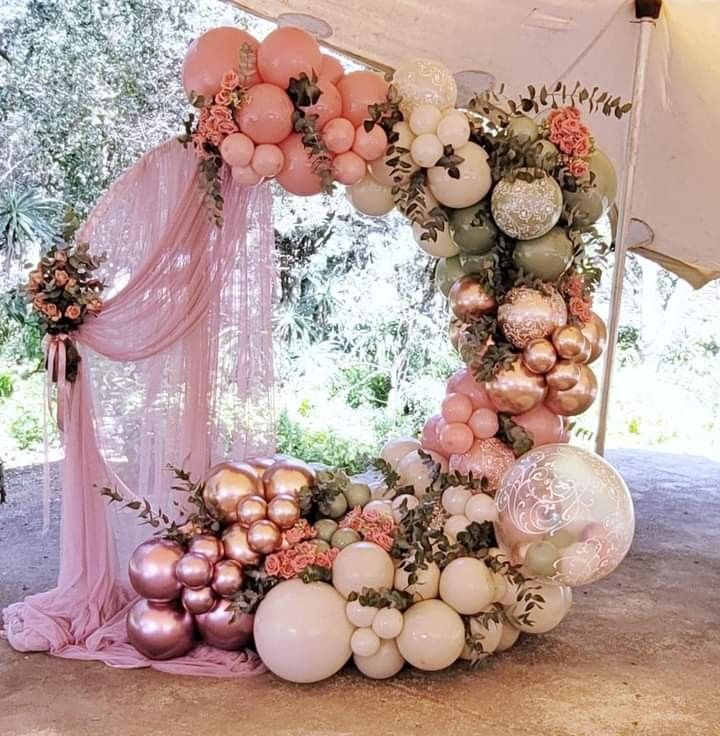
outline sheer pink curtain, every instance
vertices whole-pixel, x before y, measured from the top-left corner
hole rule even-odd
[[[118,667],[152,666],[166,671],[222,676],[242,676],[262,671],[262,665],[252,652],[223,652],[202,646],[186,657],[166,662],[149,662],[126,642],[124,617],[132,595],[126,584],[126,562],[133,548],[152,532],[130,512],[109,509],[96,486],[115,485],[128,497],[141,496],[172,515],[184,499],[174,497],[165,466],[171,462],[199,477],[220,458],[273,451],[271,306],[273,278],[273,238],[270,190],[265,186],[246,189],[229,184],[224,190],[226,219],[222,230],[211,225],[200,197],[194,156],[172,140],[151,152],[124,174],[101,200],[78,237],[91,243],[92,252],[109,255],[101,270],[110,290],[101,316],[86,323],[76,336],[83,359],[78,380],[61,395],[65,417],[60,571],[57,588],[31,597],[4,610],[5,635],[16,650],[45,651],[64,657],[101,660]]]

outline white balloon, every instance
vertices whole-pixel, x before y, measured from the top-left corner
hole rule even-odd
[[[502,639],[503,628],[503,624],[491,619],[484,623],[477,618],[471,617],[469,620],[469,626],[471,634],[482,637],[479,643],[482,648],[482,653],[478,652],[474,653],[470,646],[466,645],[461,656],[463,659],[470,660],[482,659],[488,656],[496,650]]]
[[[405,612],[403,630],[396,640],[401,655],[413,666],[421,670],[432,671],[444,669],[457,660],[463,650],[465,642],[465,632],[462,620],[454,610],[440,600],[428,600],[414,604]]]
[[[476,614],[489,606],[493,600],[495,593],[494,581],[490,571],[483,561],[469,557],[460,557],[449,563],[442,572],[440,579],[439,592],[441,598],[457,612],[463,614]]]
[[[354,626],[361,627],[371,627],[374,619],[379,609],[372,606],[364,606],[357,600],[347,602],[346,609],[346,614],[348,619]]]
[[[463,514],[457,514],[449,517],[444,524],[443,531],[446,537],[454,544],[457,540],[457,535],[466,530],[470,523],[470,520]]]
[[[343,667],[351,654],[350,642],[354,629],[345,614],[345,601],[330,585],[319,582],[306,584],[297,579],[280,582],[267,595],[259,605],[254,618],[254,638],[257,651],[263,662],[274,674],[288,681],[300,683],[311,683],[330,677]]]
[[[470,142],[457,150],[456,154],[464,159],[458,166],[460,174],[459,180],[450,177],[446,168],[438,166],[433,167],[428,170],[428,182],[431,192],[441,204],[454,208],[462,208],[470,206],[480,201],[489,192],[492,185],[491,171],[487,161],[487,155],[483,148],[474,142]]]
[[[506,621],[502,625],[502,635],[498,644],[495,650],[497,652],[502,652],[508,650],[515,644],[521,632]]]
[[[446,222],[442,230],[436,231],[436,237],[434,241],[430,237],[423,239],[423,235],[427,232],[420,223],[412,223],[412,230],[416,243],[425,253],[435,258],[447,258],[455,256],[459,253],[459,249],[452,237]]]
[[[471,490],[461,486],[448,487],[443,493],[442,498],[442,506],[450,515],[461,515],[465,512],[466,505],[472,494]]]
[[[493,602],[500,602],[506,596],[508,589],[508,581],[501,573],[492,572],[494,591]]]
[[[389,499],[373,499],[366,504],[363,508],[363,514],[367,511],[375,511],[378,515],[386,517],[391,520],[394,520],[392,501]]]
[[[351,638],[351,649],[354,654],[367,657],[376,654],[380,648],[381,641],[377,634],[370,628],[358,628],[353,634]]]
[[[443,114],[439,108],[431,104],[423,104],[416,107],[410,116],[409,125],[413,133],[418,136],[424,134],[435,133]]]
[[[411,155],[415,163],[421,167],[428,168],[436,165],[438,161],[443,155],[443,145],[434,133],[425,133],[416,137],[411,146]]]
[[[375,589],[392,587],[395,573],[393,562],[388,553],[379,546],[370,542],[355,542],[342,549],[334,561],[332,571],[332,584],[346,599],[351,592],[361,593],[364,587]]]
[[[478,493],[471,496],[468,500],[464,510],[465,515],[473,522],[480,523],[488,521],[496,522],[498,515],[497,507],[494,500],[490,495],[483,493]]]
[[[405,663],[405,661],[398,649],[396,642],[391,639],[381,640],[380,647],[377,653],[368,657],[354,655],[354,662],[359,671],[370,678],[377,679],[385,679],[393,676],[401,670]]]
[[[414,487],[415,496],[422,497],[426,493],[433,480],[431,471],[420,456],[416,450],[405,456],[397,465],[396,471],[400,477],[400,481],[402,485]],[[448,467],[447,460],[438,454],[431,451],[427,453],[431,456],[434,463],[439,464],[442,472],[446,472]]]
[[[394,639],[401,633],[403,626],[403,615],[398,609],[392,608],[385,608],[379,610],[377,615],[374,620],[372,626],[373,631],[382,639]]]
[[[415,136],[407,122],[402,121],[393,125],[393,133],[397,134],[397,140],[390,144],[396,148],[391,154],[386,153],[369,164],[370,172],[377,181],[384,186],[391,187],[399,183],[404,183],[415,172],[419,170],[418,166],[413,162],[409,152]],[[406,168],[388,166],[386,162],[397,157],[410,166]],[[393,170],[396,176],[399,181],[394,181]],[[398,149],[404,149],[408,152],[398,152]]]
[[[407,592],[412,595],[415,602],[436,598],[438,594],[440,575],[440,570],[437,564],[433,562],[428,562],[426,569],[419,569],[416,571],[417,581],[411,585],[409,582],[409,573],[401,567],[398,567],[395,573],[394,584],[395,589]]]
[[[379,457],[389,464],[392,469],[395,469],[400,461],[408,454],[421,448],[421,444],[418,440],[411,438],[398,438],[387,442],[382,449]]]
[[[416,496],[409,494],[400,494],[394,498],[392,502],[393,516],[394,521],[399,524],[401,522],[404,515],[401,509],[404,505],[407,509],[406,513],[418,506],[420,502]]]
[[[464,146],[469,140],[471,131],[469,122],[465,115],[459,111],[450,111],[443,116],[437,127],[436,134],[442,145],[451,145],[454,149],[458,149]]]
[[[545,602],[537,604],[532,609],[528,609],[530,602],[523,600],[515,603],[506,609],[507,616],[513,626],[525,633],[540,634],[546,633],[556,627],[562,620],[570,609],[572,602],[572,589],[567,586],[561,586],[533,579],[526,582],[523,588],[535,594],[542,596]],[[522,622],[520,618],[525,613],[529,614],[529,623]]]
[[[382,216],[390,212],[395,206],[394,199],[390,188],[379,183],[368,173],[363,179],[346,189],[348,197],[352,205],[360,212],[373,217]]]

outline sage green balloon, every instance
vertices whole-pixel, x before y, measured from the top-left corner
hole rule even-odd
[[[332,548],[342,549],[347,546],[356,542],[360,541],[361,537],[357,532],[351,529],[338,529],[333,535],[331,541]]]
[[[458,256],[460,263],[464,275],[483,273],[493,264],[489,253],[481,254],[461,254]]]
[[[352,509],[358,506],[364,506],[371,500],[371,492],[370,488],[367,484],[359,483],[351,483],[344,492],[346,498],[349,506]]]
[[[348,503],[345,496],[342,492],[338,492],[329,503],[325,502],[320,504],[320,511],[332,519],[337,519],[344,515],[348,509]]]
[[[590,171],[592,175],[579,180],[580,188],[574,192],[564,191],[564,198],[567,212],[573,212],[573,226],[587,227],[598,221],[607,212],[614,202],[617,195],[617,175],[609,158],[601,150],[596,150],[589,159]],[[588,183],[592,177],[592,184]]]
[[[314,539],[313,542],[316,548],[319,553],[323,553],[329,551],[331,548],[330,544],[326,541],[322,539]]]
[[[557,548],[552,544],[548,542],[541,541],[532,543],[528,548],[526,553],[524,562],[525,566],[535,574],[548,577],[553,576],[556,572],[555,563],[559,556]]]
[[[461,253],[472,254],[479,254],[486,253],[494,246],[498,232],[497,228],[492,219],[487,203],[479,203],[469,207],[452,211],[450,215],[450,227],[452,236]]]
[[[526,153],[526,166],[541,169],[547,173],[552,173],[559,163],[559,151],[555,145],[548,140],[543,138],[536,141]]]
[[[435,274],[435,280],[436,286],[443,295],[447,297],[452,286],[458,279],[465,275],[461,267],[459,259],[457,256],[446,258],[440,258],[437,263]]]
[[[330,519],[320,519],[313,525],[318,535],[318,538],[323,541],[330,542],[331,538],[338,528],[338,523]]]
[[[562,227],[555,227],[541,237],[529,240],[518,241],[513,252],[513,259],[516,265],[528,274],[543,281],[553,282],[563,274],[572,261],[573,251],[573,244]]]
[[[513,137],[526,139],[532,141],[537,140],[539,133],[537,124],[532,119],[525,115],[519,114],[509,118],[508,128]]]

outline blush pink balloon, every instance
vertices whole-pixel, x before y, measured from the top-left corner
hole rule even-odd
[[[305,73],[311,79],[313,72],[319,72],[322,65],[322,55],[317,41],[306,32],[298,28],[288,27],[281,27],[272,32],[263,40],[258,49],[257,62],[261,77],[266,82],[276,85],[284,90],[288,88],[290,78],[299,78],[300,74]]]
[[[240,29],[232,27],[219,27],[208,31],[193,42],[187,52],[183,63],[182,74],[183,87],[188,95],[192,92],[200,95],[211,96],[217,94],[221,89],[223,76],[230,71],[238,71],[241,47],[246,43],[256,52],[258,48],[258,42],[248,33]],[[261,80],[256,70],[246,80],[247,86],[255,85]]]
[[[467,452],[472,448],[475,438],[472,431],[465,423],[455,422],[445,424],[439,432],[439,440],[444,452],[446,455],[463,454]]]
[[[460,393],[448,393],[443,400],[441,406],[441,413],[443,418],[449,423],[456,422],[467,423],[471,416],[473,411],[473,406],[469,397]]]
[[[341,79],[344,74],[344,70],[339,60],[334,57],[327,54],[322,54],[321,66],[318,75],[320,79],[326,79],[333,84],[335,84]]]
[[[438,436],[438,426],[442,423],[443,427],[445,423],[440,415],[434,415],[427,420],[424,425],[421,436],[421,444],[423,449],[442,453],[444,452]]]
[[[294,107],[288,95],[280,88],[272,84],[257,84],[252,88],[244,105],[235,111],[235,118],[241,130],[245,134],[257,144],[267,143],[278,144],[287,138],[292,131],[292,119]]]
[[[468,425],[477,439],[488,439],[495,436],[499,429],[499,424],[497,412],[491,409],[483,408],[474,411],[471,416]]]
[[[464,394],[470,398],[475,409],[484,408],[490,408],[494,409],[484,385],[475,380],[468,369],[464,368],[456,372],[448,381],[446,389],[448,393],[455,392]]]
[[[355,127],[361,125],[364,120],[369,119],[368,107],[373,104],[381,103],[385,101],[388,87],[388,83],[377,73],[366,71],[356,71],[343,76],[336,85],[342,97],[342,116],[350,120]]]
[[[342,108],[342,102],[340,94],[335,86],[328,80],[321,79],[316,83],[321,93],[316,103],[302,108],[307,115],[317,115],[316,126],[316,130],[322,130],[328,122],[340,116]]]
[[[326,146],[330,152],[337,154],[345,153],[350,150],[353,144],[355,132],[355,128],[349,120],[338,117],[328,122],[324,128],[323,133],[323,139]]]
[[[223,141],[220,147],[221,156],[226,163],[232,167],[238,166],[243,167],[248,165],[252,159],[255,146],[252,140],[246,135],[242,133],[234,133],[226,137]]]
[[[289,192],[301,196],[309,196],[317,194],[322,190],[320,177],[312,169],[312,162],[308,152],[302,143],[300,133],[291,135],[279,145],[284,156],[284,164],[282,169],[275,179]]]
[[[284,164],[284,156],[281,149],[277,145],[271,144],[260,144],[255,149],[252,157],[251,166],[255,173],[262,177],[271,177],[275,176],[281,171]]]
[[[541,403],[529,411],[524,413],[513,416],[513,421],[532,435],[534,440],[534,446],[538,446],[555,443],[562,442],[564,433],[562,417],[555,414]]]
[[[357,127],[355,132],[352,150],[367,161],[372,161],[383,155],[388,145],[387,137],[384,130],[378,125],[374,125],[370,132],[366,131],[363,125]]]
[[[351,150],[336,156],[333,161],[332,172],[335,179],[342,184],[350,186],[361,180],[367,172],[367,166],[365,160]]]
[[[232,178],[235,183],[242,186],[253,186],[260,182],[260,176],[255,172],[251,166],[237,166],[232,168]]]

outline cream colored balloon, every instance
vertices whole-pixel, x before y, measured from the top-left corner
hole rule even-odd
[[[413,666],[421,670],[434,671],[446,668],[458,659],[463,650],[465,641],[465,632],[462,619],[450,606],[439,600],[428,600],[414,604],[405,612],[403,630],[396,640],[401,655]]]
[[[379,649],[375,654],[367,657],[356,655],[353,658],[356,666],[360,672],[373,679],[385,679],[394,676],[403,668],[405,661],[399,651],[395,640],[389,639],[381,640]]]
[[[460,557],[449,563],[442,572],[440,579],[439,592],[441,599],[459,613],[468,615],[475,614],[488,607],[493,600],[495,593],[494,581],[490,571],[483,561],[469,557]]]
[[[396,471],[400,477],[400,484],[407,486],[412,486],[416,496],[420,498],[425,495],[433,480],[432,473],[418,453],[419,452],[415,451],[406,455],[397,465]],[[446,459],[434,452],[428,452],[433,461],[440,466],[442,472],[446,472],[448,467]]]
[[[481,637],[479,643],[482,648],[482,653],[473,651],[470,646],[466,645],[461,656],[464,660],[473,660],[482,659],[493,653],[497,648],[501,641],[503,629],[503,624],[491,619],[484,622],[476,618],[471,617],[469,620],[469,626],[471,634]]]
[[[506,621],[502,624],[502,634],[499,642],[495,650],[497,652],[502,652],[511,648],[517,641],[521,632]]]
[[[384,186],[391,187],[397,184],[406,182],[412,174],[419,170],[419,166],[413,162],[409,152],[413,141],[415,137],[408,123],[403,121],[395,124],[392,132],[397,134],[397,140],[391,144],[396,149],[390,154],[385,153],[380,157],[369,163],[370,172],[377,181]],[[387,160],[392,160],[399,156],[403,162],[409,164],[408,168],[399,168],[387,165]],[[393,171],[399,180],[395,181]],[[404,151],[397,150],[404,149]]]
[[[459,111],[451,111],[444,114],[437,127],[436,134],[442,145],[450,145],[456,150],[468,143],[471,131],[469,122],[465,115]]]
[[[465,160],[457,166],[461,177],[457,179],[450,177],[447,168],[436,166],[428,170],[428,184],[431,192],[441,204],[454,208],[464,208],[477,203],[488,193],[492,185],[491,171],[487,161],[487,155],[483,148],[472,141],[457,150],[456,154]]]
[[[435,133],[439,123],[443,115],[442,111],[434,105],[428,104],[423,104],[416,107],[410,116],[409,123],[410,128],[415,135],[419,136],[424,134]]]
[[[380,647],[381,641],[377,634],[371,628],[358,628],[353,634],[351,638],[351,647],[353,654],[361,656],[371,656],[377,653]]]
[[[444,524],[443,531],[446,537],[454,544],[457,540],[457,535],[466,530],[470,524],[470,520],[463,514],[457,514],[449,517]]]
[[[409,494],[400,494],[394,498],[392,502],[393,516],[394,521],[399,524],[404,516],[404,514],[401,509],[404,507],[407,509],[406,513],[415,508],[419,505],[420,501],[416,496]]]
[[[401,567],[398,567],[395,573],[394,584],[395,589],[407,592],[412,595],[415,602],[436,598],[438,594],[440,577],[440,570],[437,564],[433,562],[428,562],[426,568],[416,570],[417,581],[411,585],[409,582],[409,573]]]
[[[344,666],[351,654],[350,643],[354,628],[345,615],[345,601],[332,586],[319,582],[305,584],[299,578],[278,583],[266,596],[257,609],[254,620],[254,637],[256,649],[264,664],[276,675],[291,682],[304,683],[316,682],[331,676]]]
[[[521,631],[526,633],[541,634],[546,633],[556,627],[562,620],[570,609],[572,602],[572,589],[567,586],[560,586],[549,583],[543,583],[536,579],[532,579],[522,587],[544,597],[544,602],[528,611],[529,601],[521,601],[515,603],[506,609],[506,613],[511,624]],[[525,613],[529,613],[529,623],[523,623],[518,618]]]
[[[464,513],[472,522],[481,523],[488,521],[496,522],[498,515],[497,507],[493,498],[487,494],[483,493],[477,493],[468,499],[467,503],[464,509]]]
[[[347,188],[347,195],[353,206],[360,212],[366,215],[375,217],[382,216],[390,212],[395,206],[394,199],[390,188],[379,183],[368,173],[364,178],[357,183]]]
[[[346,614],[348,619],[354,626],[361,627],[371,627],[375,617],[378,612],[377,608],[370,606],[364,606],[357,600],[347,602],[346,609]]]
[[[440,205],[428,189],[424,191],[425,206],[415,211],[412,216],[412,231],[416,242],[421,249],[429,255],[438,258],[446,258],[456,256],[460,250],[450,234],[449,222],[444,222],[442,230],[435,231],[435,240],[428,238],[422,239],[427,231],[423,226],[430,218],[429,213]],[[403,211],[402,202],[398,208]]]
[[[372,624],[372,630],[382,639],[394,639],[401,633],[403,626],[403,615],[398,609],[392,608],[385,608],[379,610]]]
[[[462,486],[453,486],[448,488],[443,492],[441,500],[443,508],[451,515],[463,515],[468,501],[472,495],[471,490]]]
[[[363,508],[363,512],[374,511],[380,516],[383,516],[393,521],[393,510],[392,501],[389,499],[375,499],[368,502]]]
[[[387,552],[374,543],[361,541],[349,545],[341,550],[333,563],[332,574],[332,582],[337,591],[346,598],[352,592],[360,593],[364,587],[378,589],[392,587],[395,574],[393,562]]]
[[[455,106],[457,99],[457,83],[448,68],[440,62],[429,59],[414,59],[402,63],[396,69],[393,76],[393,84],[401,98],[399,105],[405,119],[409,119],[416,108],[423,104],[431,104],[436,106],[441,110],[446,110]]]
[[[420,449],[421,445],[418,440],[411,438],[398,438],[387,442],[383,447],[380,453],[380,458],[389,464],[392,469],[395,469],[400,461],[409,453]]]
[[[506,596],[508,588],[508,579],[503,575],[493,571],[492,574],[494,589],[493,602],[500,602]]]
[[[434,133],[425,133],[416,137],[411,146],[411,154],[413,161],[421,167],[428,168],[436,165],[438,161],[443,155],[443,145]]]

